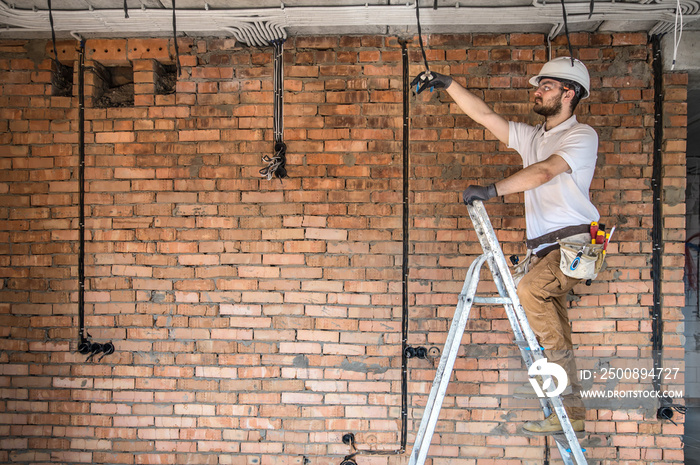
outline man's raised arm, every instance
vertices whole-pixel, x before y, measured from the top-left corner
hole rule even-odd
[[[484,101],[466,89],[450,77],[445,75],[431,71],[421,73],[413,80],[412,85],[418,84],[417,93],[420,93],[427,88],[445,88],[455,102],[466,115],[490,131],[497,139],[506,144],[508,143],[509,133],[509,125],[507,120],[493,111]]]

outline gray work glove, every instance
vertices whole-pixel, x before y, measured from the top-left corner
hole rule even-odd
[[[486,201],[498,195],[496,189],[495,184],[491,184],[487,186],[470,185],[463,193],[463,200],[465,204],[472,205],[473,201],[478,200],[482,201]]]
[[[444,75],[431,71],[423,71],[409,84],[412,86],[417,86],[416,93],[419,94],[427,88],[437,88],[447,88],[452,83],[453,79],[449,76]]]

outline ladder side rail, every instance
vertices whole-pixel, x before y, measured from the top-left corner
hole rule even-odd
[[[529,346],[526,350],[522,345],[518,345],[522,358],[526,365],[526,371],[529,371],[532,364],[543,357],[539,349],[533,352]],[[522,332],[519,323],[515,317],[512,304],[505,306],[506,312],[511,323],[516,339],[522,340]],[[539,400],[546,416],[550,415],[551,411],[549,404],[545,398],[540,398]],[[544,375],[548,377],[550,375]]]
[[[567,445],[562,443],[555,438],[555,442],[560,453],[562,460],[565,465],[587,465],[586,461],[577,463],[573,461],[571,452],[571,448],[567,449]]]
[[[508,266],[488,217],[487,213],[480,201],[478,206],[474,210],[474,214],[470,211],[475,228],[483,249],[489,252],[488,262],[491,273],[500,295],[506,297],[505,299],[476,297],[475,300],[486,303],[503,303],[508,318],[516,339],[520,341],[526,340],[528,344],[528,350],[519,344],[519,350],[528,370],[536,360],[543,358],[542,350],[531,329],[518,298],[514,282]],[[551,413],[548,402],[544,399],[539,399],[546,416]],[[535,341],[535,345],[526,339],[524,331],[530,330]],[[515,308],[521,308],[523,318],[518,319]],[[504,284],[510,280],[510,285]]]
[[[505,293],[511,298],[514,311],[525,339],[530,347],[531,351],[539,350],[539,344],[532,330],[527,322],[527,318],[518,298],[515,284],[490,221],[482,201],[474,201],[472,205],[467,205],[467,208],[482,246],[491,251],[494,258],[489,264],[495,266],[491,270],[495,280],[496,275],[500,276]]]
[[[527,370],[537,360],[542,358],[539,342],[533,347],[530,340],[526,339],[522,327],[522,321],[528,321],[517,317],[515,308],[520,305],[512,276],[507,265],[501,248],[482,202],[476,200],[472,205],[468,205],[468,211],[483,250],[488,250],[491,256],[488,261],[489,267],[500,295],[507,297],[508,303],[504,303],[505,310],[514,334],[516,341],[528,341],[529,351],[519,345],[521,355],[526,364]],[[488,302],[487,298],[479,298],[480,301]],[[512,285],[507,285],[503,282],[509,280]],[[502,264],[498,264],[499,259],[502,259]],[[502,269],[506,269],[506,273],[502,273]],[[491,299],[495,302],[499,299]]]
[[[472,205],[467,205],[469,213],[482,246],[490,251],[489,265],[500,293],[503,287],[506,295],[510,296],[512,302],[511,306],[519,325],[514,325],[510,315],[508,316],[515,334],[518,326],[524,335],[530,349],[531,354],[524,354],[525,350],[521,347],[521,353],[527,365],[528,360],[543,358],[540,347],[535,335],[530,326],[523,308],[519,301],[514,281],[501,249],[485,208],[482,201],[474,201]],[[583,465],[587,463],[560,397],[556,396],[549,399],[553,408],[559,419],[572,454],[576,459],[577,465]],[[548,416],[551,412],[547,403],[547,399],[540,399],[544,412]],[[563,445],[556,441],[563,459],[567,459],[567,452]],[[506,314],[510,313],[506,307]]]
[[[497,241],[496,243],[491,245],[490,249],[496,251],[488,262],[489,267],[493,278],[494,284],[496,285],[497,291],[500,296],[507,297],[511,300],[504,282],[506,278],[501,274],[500,269],[498,262],[500,257],[498,256],[503,254],[500,250],[500,246]],[[490,242],[488,237],[486,240]]]
[[[542,356],[539,350],[534,352],[519,345],[521,356],[526,365],[527,372],[534,362],[542,358]],[[522,333],[520,332],[520,328],[517,322],[514,323],[515,317],[513,313],[512,305],[507,305],[505,308],[515,335],[516,333],[516,338],[522,339]],[[546,398],[539,398],[540,405],[543,410],[545,417],[548,417],[552,411]],[[560,448],[560,451],[563,458],[565,451]],[[569,465],[568,461],[565,465]]]
[[[571,454],[577,459],[578,465],[585,465],[586,461],[577,438],[571,426],[560,398],[558,396],[553,400],[552,405],[560,420],[566,438],[569,443],[569,451],[557,440],[557,445],[561,456],[566,465],[575,465],[571,460]],[[523,332],[529,331],[533,334],[516,293],[512,291],[507,291],[511,298],[513,303],[504,306],[516,339],[523,340]],[[528,371],[534,362],[545,357],[538,342],[534,348],[528,340],[529,350],[519,345],[520,352]],[[501,269],[508,269],[505,263],[505,257],[501,254],[495,254],[494,260],[489,260],[489,264],[497,264],[501,261]],[[548,417],[552,411],[546,397],[539,400],[545,416]],[[491,269],[495,281],[500,281],[505,276],[497,269]],[[512,289],[516,289],[511,275],[508,271],[504,285],[506,289],[510,286],[506,283],[509,279],[512,283]],[[516,307],[520,309],[525,318],[521,321],[517,317]],[[544,374],[543,379],[549,379],[550,375]],[[556,409],[556,403],[561,404],[561,409]],[[568,419],[563,421],[562,415]],[[501,251],[500,246],[496,250]]]
[[[440,360],[416,437],[408,465],[423,465],[426,459],[443,402],[469,316],[478,284],[480,270],[487,258],[488,254],[483,254],[475,260],[469,268],[448,335]]]
[[[569,446],[569,451],[567,451],[566,446],[557,440],[556,443],[563,461],[567,465],[575,465],[571,458],[572,454],[576,459],[577,465],[586,465],[587,463],[580,445],[571,425],[560,397],[557,396],[552,398],[540,398],[539,400],[546,418],[551,414],[552,410],[547,399],[550,399],[559,419]],[[536,351],[528,350],[522,346],[519,346],[520,352],[528,371],[532,364],[543,357],[542,352],[538,346]],[[515,319],[512,305],[505,305],[506,311],[516,338],[522,340],[522,333],[519,334],[520,328],[517,322],[513,323]],[[542,378],[547,379],[551,377],[546,374]],[[557,403],[561,408],[557,410]],[[563,421],[563,417],[566,417],[566,421]]]
[[[587,462],[580,444],[571,424],[560,396],[550,397],[549,399],[551,406],[556,413],[560,421],[564,435],[568,443],[571,455],[575,458],[578,465],[587,465]],[[556,442],[563,457],[567,449],[562,450],[564,445],[557,441]]]
[[[545,357],[530,326],[523,308],[519,301],[515,285],[499,246],[498,248],[499,253],[494,253],[493,263],[499,268],[497,276],[494,272],[494,279],[507,277],[502,281],[512,301],[512,308],[520,325],[520,329],[524,334],[530,348],[530,356],[523,357],[529,371],[531,363]],[[585,465],[587,462],[564,407],[560,396],[549,398],[551,408],[546,399],[540,399],[545,416],[550,416],[552,409],[556,412],[569,445],[569,455],[573,455],[578,465]],[[561,443],[556,442],[562,457],[566,462],[567,452]],[[542,377],[546,380],[551,377],[546,374]],[[516,327],[512,325],[514,332]],[[534,347],[531,340],[535,342]]]
[[[489,234],[484,234],[484,241],[488,244],[488,248],[493,251],[492,256],[488,263],[498,291],[499,295],[510,297],[505,281],[512,278],[507,263],[505,269],[509,271],[505,275],[502,271],[502,263],[498,263],[502,260],[504,265],[506,262],[502,250],[493,230],[491,230]],[[485,208],[483,213],[486,214]],[[484,220],[488,221],[488,217]]]
[[[533,364],[543,356],[537,351],[534,352],[528,347],[524,347],[518,343],[518,347],[522,358],[526,366],[526,371],[528,371]],[[511,324],[516,340],[523,340],[523,335],[513,311],[511,304],[504,306],[506,310],[506,313]],[[544,407],[548,407],[546,401],[542,403]]]
[[[504,307],[516,341],[528,341],[528,348],[518,345],[521,356],[526,365],[527,371],[535,361],[544,358],[538,342],[535,346],[525,337],[523,326],[529,329],[529,324],[524,325],[520,322],[527,322],[527,318],[523,319],[518,318],[515,309],[519,302],[514,282],[507,266],[503,267],[506,261],[496,237],[495,232],[492,228],[485,209],[482,205],[477,205],[476,208],[468,208],[483,249],[492,252],[488,262],[494,281],[500,294],[509,296],[509,301]],[[546,416],[551,413],[548,402],[544,399],[539,399]],[[502,281],[510,279],[512,286],[507,285]],[[500,257],[504,262],[499,266],[497,262]],[[505,275],[501,272],[501,268],[509,271]],[[488,239],[493,237],[494,243]],[[508,291],[509,287],[514,290]]]
[[[536,360],[543,358],[542,352],[519,301],[514,281],[508,267],[485,208],[481,201],[476,201],[467,206],[476,232],[483,249],[491,252],[489,263],[493,278],[499,290],[503,288],[506,295],[510,297],[510,304],[504,305],[505,310],[515,337],[516,341],[521,341],[525,340],[528,344],[529,351],[519,344],[519,350],[528,370]],[[539,399],[546,416],[551,413],[547,399]],[[532,337],[527,338],[527,329]],[[521,314],[519,318],[517,309]],[[493,241],[488,240],[493,237]]]
[[[531,367],[534,362],[542,357],[540,350],[534,352],[519,345],[519,348],[522,358],[525,362],[527,371]],[[516,339],[522,340],[522,335],[519,324],[514,315],[512,305],[504,305],[505,309],[516,337]],[[576,465],[571,460],[571,454],[566,450],[566,446],[557,441],[555,441],[565,465]],[[546,398],[538,398],[545,417],[548,417],[552,411]],[[583,465],[586,463],[584,458],[584,462],[579,462],[579,465]],[[570,447],[571,451],[575,449]]]

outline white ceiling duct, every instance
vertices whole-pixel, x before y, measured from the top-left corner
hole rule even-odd
[[[233,35],[237,40],[253,45],[267,45],[271,40],[285,38],[289,28],[300,33],[326,28],[341,28],[345,31],[356,28],[358,34],[368,27],[403,27],[408,32],[415,28],[415,2],[402,5],[381,5],[265,8],[249,9],[177,9],[177,30],[188,35]],[[73,32],[85,37],[120,37],[161,35],[172,32],[172,9],[129,9],[129,17],[125,18],[124,9],[53,10],[55,30],[59,37],[64,37]],[[528,6],[477,7],[456,5],[435,9],[422,7],[421,22],[426,30],[433,32],[438,28],[472,28],[476,26],[487,28],[497,25],[510,25],[515,30],[524,25],[548,25],[547,30],[559,31],[562,20],[562,7],[556,0],[545,3],[535,0]],[[645,30],[651,33],[664,33],[673,30],[677,4],[681,5],[684,23],[699,20],[700,0],[641,0],[635,3],[597,0],[593,14],[589,18],[589,1],[566,4],[568,25],[593,22],[600,24],[611,21],[640,24],[639,30]],[[48,10],[23,10],[12,8],[0,0],[0,37],[36,37],[50,32]]]

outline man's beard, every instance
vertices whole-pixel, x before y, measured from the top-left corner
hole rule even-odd
[[[554,116],[560,113],[562,109],[562,105],[561,100],[556,100],[553,104],[549,106],[545,106],[543,102],[541,103],[535,103],[533,109],[536,113],[541,115],[545,117],[545,118]]]

